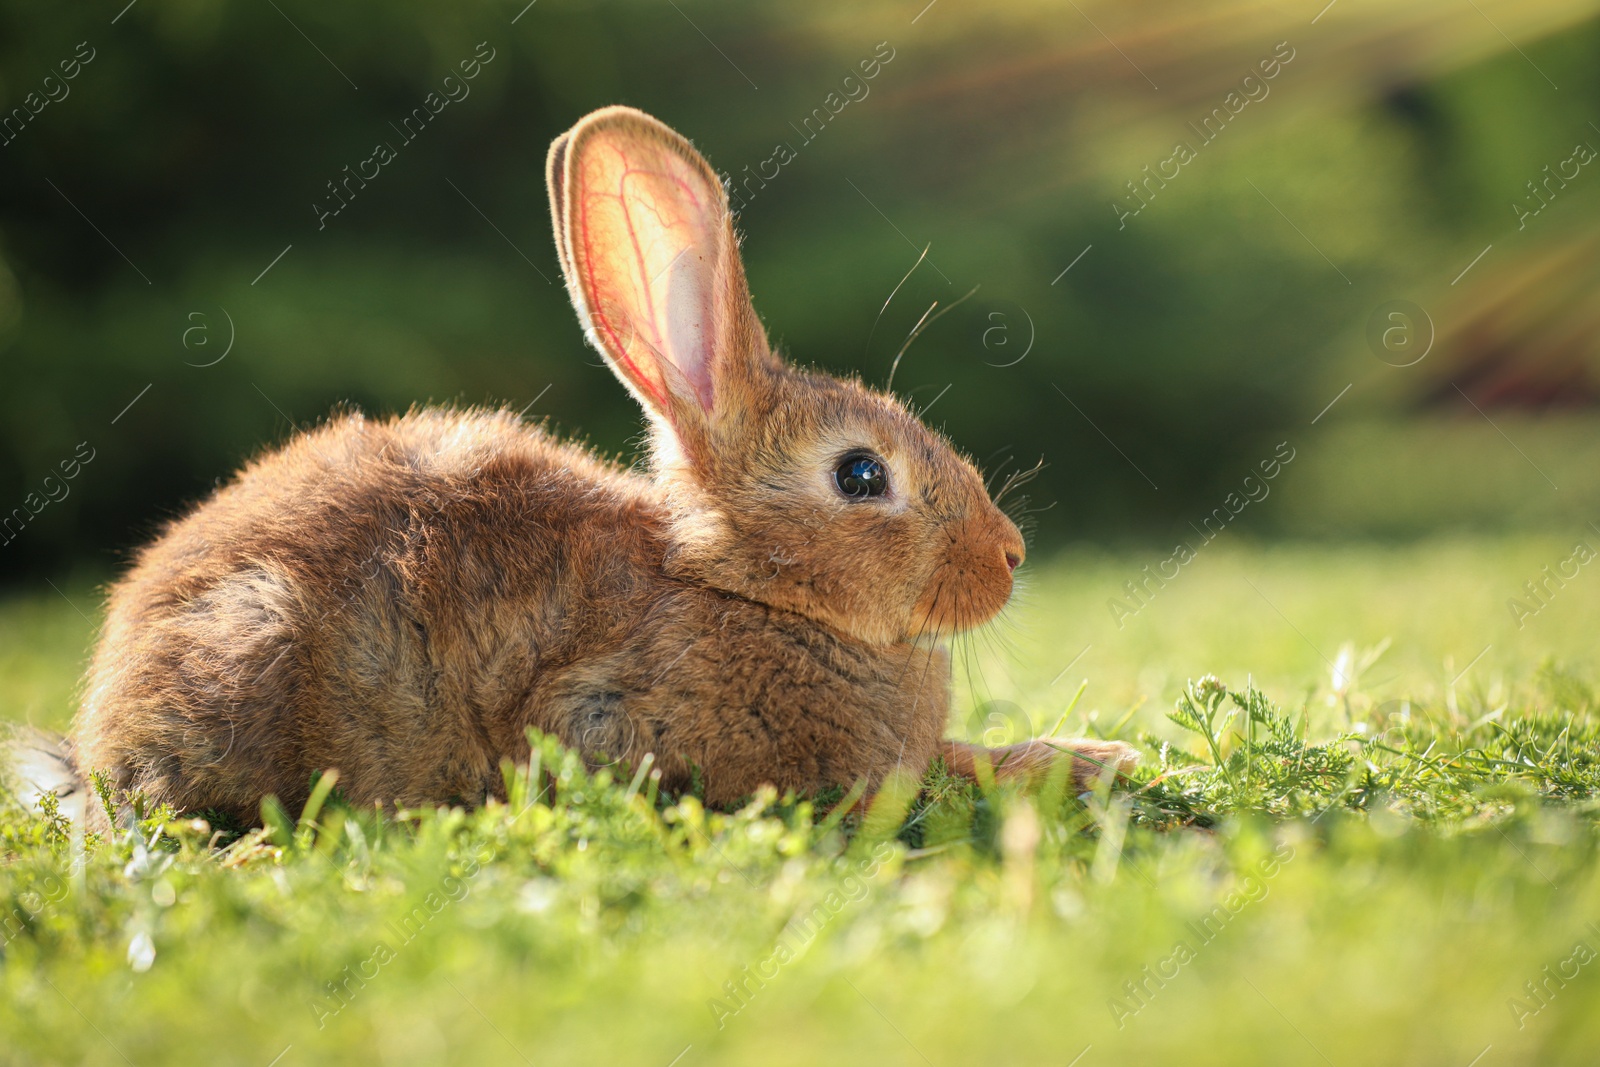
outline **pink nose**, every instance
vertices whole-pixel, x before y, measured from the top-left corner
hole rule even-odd
[[[1004,554],[1009,571],[1014,571],[1021,562],[1021,557],[1014,553],[1008,551]]]

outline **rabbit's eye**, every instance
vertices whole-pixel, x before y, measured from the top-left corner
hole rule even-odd
[[[846,497],[857,500],[880,496],[888,489],[888,473],[885,464],[875,456],[865,453],[855,453],[846,457],[835,470],[835,478],[838,488]]]

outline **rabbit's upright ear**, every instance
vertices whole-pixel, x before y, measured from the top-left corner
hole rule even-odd
[[[715,173],[689,142],[659,121],[630,107],[611,107],[590,114],[551,145],[546,172],[558,251],[570,294],[589,339],[643,404],[667,418],[681,436],[725,418],[752,382],[749,372],[757,362],[772,358],[750,302],[725,193]]]

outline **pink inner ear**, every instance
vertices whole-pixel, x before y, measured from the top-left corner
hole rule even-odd
[[[695,400],[707,411],[712,405],[716,260],[721,212],[720,200],[694,166],[654,138],[628,136],[625,131],[605,131],[585,145],[576,184],[580,197],[575,219],[583,285],[595,330],[617,370],[665,411],[668,393]]]
[[[714,394],[711,373],[714,331],[712,300],[714,273],[704,251],[689,247],[666,270],[666,305],[669,351],[677,368],[687,380],[705,410],[711,410]]]

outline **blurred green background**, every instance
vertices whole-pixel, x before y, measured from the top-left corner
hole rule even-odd
[[[907,352],[894,383],[993,473],[1047,463],[1031,489],[1038,544],[1094,539],[1171,545],[1285,440],[1297,458],[1232,528],[1254,536],[1407,538],[1444,531],[1585,530],[1600,481],[1597,423],[1600,172],[1578,149],[1600,147],[1600,27],[1592,4],[1545,0],[1294,3],[807,3],[344,3],[96,0],[92,4],[0,6],[0,520],[0,582],[109,572],[129,549],[253,453],[346,402],[383,412],[426,401],[511,403],[626,457],[637,447],[638,414],[579,337],[553,258],[541,164],[548,141],[591,108],[622,101],[649,110],[691,137],[721,171],[742,181],[787,143],[796,157],[749,197],[739,220],[758,311],[789,356],[882,383],[898,348],[932,303],[944,311]],[[398,155],[321,229],[316,204],[382,140]],[[408,144],[395,128],[433,92],[460,93]],[[47,482],[85,441],[94,458],[69,482]],[[466,86],[443,80],[474,54],[492,57]],[[1180,140],[1195,150],[1181,168],[1170,161]],[[889,55],[867,82],[858,64]]]

